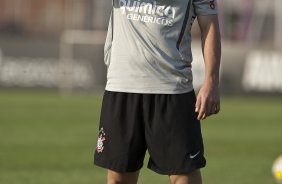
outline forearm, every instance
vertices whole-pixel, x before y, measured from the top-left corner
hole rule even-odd
[[[220,33],[218,23],[217,16],[213,15],[215,16],[203,17],[199,17],[199,22],[201,29],[201,33],[202,47],[205,65],[205,83],[210,83],[215,86],[219,86],[219,74],[220,66],[221,52],[221,48]]]
[[[197,98],[196,107],[195,111],[198,112],[198,119],[200,120],[204,119],[208,116],[218,113],[220,109],[219,81],[219,75],[221,52],[221,45],[219,28],[217,15],[212,15],[208,16],[199,16],[198,21],[200,26],[202,43],[202,47],[205,65],[205,79],[204,83],[199,92]]]

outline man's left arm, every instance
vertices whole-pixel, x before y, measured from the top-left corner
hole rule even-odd
[[[217,114],[220,110],[220,103],[219,80],[219,74],[221,54],[221,41],[219,28],[218,19],[217,15],[209,15],[207,16],[198,16],[198,21],[200,28],[201,32],[202,48],[204,58],[205,66],[205,80],[197,96],[197,100],[195,110],[198,114],[197,119],[202,120],[209,116],[213,114]]]

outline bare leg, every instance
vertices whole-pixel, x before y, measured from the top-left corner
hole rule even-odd
[[[139,175],[139,171],[127,173],[119,173],[114,171],[108,170],[107,177],[107,184],[137,184],[138,177]]]
[[[171,184],[202,184],[201,174],[200,170],[196,170],[188,174],[178,175],[170,175],[169,177]]]

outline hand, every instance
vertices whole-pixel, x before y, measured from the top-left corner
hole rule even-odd
[[[201,88],[197,96],[195,111],[198,112],[198,116],[197,118],[198,120],[202,120],[211,115],[216,114],[220,111],[220,100],[219,89],[218,85],[213,85],[215,84],[205,82],[203,86]]]

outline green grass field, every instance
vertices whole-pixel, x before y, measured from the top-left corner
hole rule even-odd
[[[97,93],[90,95],[75,95],[67,97],[61,97],[56,92],[24,91],[1,90],[0,95],[0,184],[105,184],[105,170],[93,166],[92,161],[93,153],[96,146],[96,140],[101,102],[101,94]],[[282,97],[223,97],[222,102],[222,110],[220,114],[202,122],[203,133],[206,149],[207,166],[203,171],[204,184],[275,184],[271,172],[272,164],[275,158],[282,154]],[[161,176],[156,174],[144,167],[141,172],[139,184],[154,184],[169,183],[167,176]],[[145,166],[148,158],[146,158]]]

